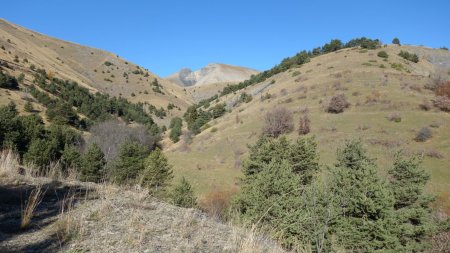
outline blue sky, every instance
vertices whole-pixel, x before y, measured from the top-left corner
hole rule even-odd
[[[2,17],[14,23],[51,36],[85,45],[108,50],[142,66],[161,76],[165,76],[183,67],[196,69],[213,62],[218,62],[249,67],[261,70],[268,69],[279,62],[284,58],[304,49],[309,49],[323,44],[336,37],[344,41],[356,37],[365,36],[379,39],[389,44],[393,37],[399,37],[403,43],[435,47],[450,46],[450,1],[443,0],[439,1],[434,0],[422,1],[416,0],[338,1],[262,0],[255,1],[237,0],[218,1],[210,0],[188,1],[184,0],[122,1],[59,1],[55,0],[41,1],[27,1],[15,0],[1,2]]]

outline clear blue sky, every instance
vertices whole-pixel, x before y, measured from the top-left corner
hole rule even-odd
[[[439,1],[435,0],[421,1],[417,0],[335,1],[267,0],[232,0],[220,1],[212,0],[192,1],[180,0],[176,1],[164,0],[142,1],[96,1],[92,0],[60,1],[55,0],[41,1],[31,1],[13,0],[0,3],[2,17],[14,23],[48,35],[77,43],[107,50],[147,68],[161,76],[165,76],[183,67],[195,69],[212,62],[218,62],[249,67],[261,70],[267,69],[278,63],[284,58],[304,49],[309,49],[323,44],[336,37],[344,41],[356,37],[365,36],[379,39],[389,44],[393,37],[399,37],[403,43],[435,47],[450,46],[450,1],[444,0]]]

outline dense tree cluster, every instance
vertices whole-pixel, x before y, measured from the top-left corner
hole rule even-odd
[[[198,108],[198,105],[193,105],[189,107],[183,117],[187,123],[188,129],[195,134],[199,133],[201,131],[201,127],[208,123],[212,119],[218,118],[226,113],[226,105],[223,103],[218,103],[213,107],[206,111],[201,108]]]
[[[318,179],[319,163],[314,139],[302,138],[292,143],[282,137],[278,139],[263,137],[254,145],[250,147],[250,155],[243,168],[244,176],[242,190],[234,200],[230,210],[238,210],[236,215],[246,224],[251,225],[256,224],[261,228],[268,231],[281,241],[286,248],[295,251],[300,251],[309,246],[312,252],[334,252],[341,251],[364,252],[422,252],[427,246],[427,240],[436,226],[431,219],[430,198],[424,194],[424,187],[429,177],[421,165],[420,158],[406,158],[398,153],[392,166],[387,172],[390,176],[388,181],[378,175],[378,168],[374,160],[368,156],[360,141],[348,141],[337,153],[337,163],[330,171],[326,179]]]
[[[62,80],[55,78],[48,80],[46,70],[38,70],[33,83],[39,87],[31,86],[29,89],[30,93],[41,103],[45,105],[49,111],[49,117],[51,121],[54,117],[61,121],[81,129],[84,129],[95,121],[102,121],[115,117],[120,117],[127,122],[136,122],[147,126],[156,134],[159,130],[157,126],[149,115],[144,111],[142,103],[133,104],[124,98],[111,97],[106,94],[102,94],[98,92],[94,94],[90,93],[88,89],[80,86],[75,82]],[[88,119],[78,119],[78,112],[86,116]],[[52,99],[46,92],[55,96]],[[47,91],[45,92],[41,91],[40,89]]]

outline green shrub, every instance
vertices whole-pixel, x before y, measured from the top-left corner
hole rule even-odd
[[[432,131],[427,127],[422,127],[417,133],[415,139],[418,142],[423,142],[431,138],[432,138]]]
[[[192,208],[196,206],[196,198],[193,191],[192,187],[187,180],[183,177],[177,185],[176,185],[171,194],[171,198],[174,204],[174,205],[186,208]]]
[[[19,88],[17,79],[14,77],[6,73],[3,73],[1,70],[0,72],[0,88],[11,89],[17,89]]]
[[[404,51],[402,50],[398,55],[403,58],[409,61],[413,61],[411,62],[417,63],[419,60],[418,56],[416,54],[408,53],[410,52]]]
[[[386,51],[381,51],[379,52],[378,52],[377,56],[383,58],[388,58],[389,56]]]

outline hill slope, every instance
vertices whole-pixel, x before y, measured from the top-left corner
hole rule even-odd
[[[114,54],[109,52],[64,41],[40,34],[0,19],[0,61],[14,67],[12,74],[16,76],[20,73],[25,73],[28,81],[32,80],[30,68],[39,69],[44,69],[51,75],[59,78],[72,80],[94,92],[98,91],[113,96],[122,96],[133,102],[148,102],[158,107],[166,107],[170,102],[183,109],[190,104],[190,100],[185,94],[180,87],[162,79],[153,73]],[[154,78],[158,80],[162,88],[162,92],[154,92],[152,84]],[[174,115],[181,112],[173,111]]]
[[[266,112],[275,107],[285,107],[293,112],[295,125],[297,129],[300,115],[308,110],[311,121],[311,136],[315,136],[323,165],[334,165],[336,150],[345,139],[362,138],[369,151],[383,170],[392,165],[394,151],[402,149],[406,152],[423,154],[425,166],[431,174],[431,182],[427,187],[443,198],[450,213],[448,194],[450,173],[447,166],[450,162],[450,114],[431,107],[429,111],[420,110],[420,105],[426,101],[429,105],[435,94],[424,87],[434,82],[433,75],[442,67],[441,63],[450,61],[450,52],[443,50],[406,46],[389,46],[375,50],[368,50],[356,48],[345,49],[313,58],[301,67],[290,69],[264,81],[220,98],[220,102],[225,102],[231,112],[210,122],[205,130],[194,138],[191,144],[179,143],[171,146],[166,152],[176,171],[177,176],[185,176],[192,182],[199,193],[204,194],[215,189],[227,189],[236,187],[241,176],[241,165],[248,152],[247,145],[255,142],[260,134]],[[332,95],[344,93],[351,105],[343,114],[326,113],[324,109]],[[415,134],[424,126],[428,126],[432,131],[433,137],[425,142],[414,142]],[[420,60],[417,64],[406,60],[397,55],[401,50],[418,53]],[[238,103],[238,98],[242,92],[253,95],[253,100],[248,103]],[[387,51],[389,57],[386,61],[376,55],[381,50]],[[399,114],[402,122],[388,121],[389,116]],[[298,135],[296,130],[287,136],[295,139]],[[443,78],[449,78],[449,70],[445,69]]]

